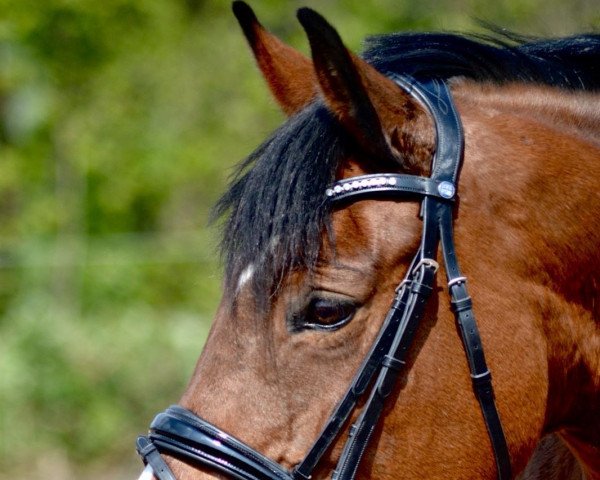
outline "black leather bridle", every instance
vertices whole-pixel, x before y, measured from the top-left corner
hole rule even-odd
[[[429,110],[435,122],[437,141],[430,177],[396,174],[365,175],[339,181],[326,190],[327,198],[334,204],[348,203],[362,198],[412,196],[422,196],[421,215],[423,226],[421,244],[404,279],[398,286],[392,305],[376,338],[347,391],[329,418],[321,433],[303,460],[291,471],[287,470],[188,410],[174,405],[153,419],[148,437],[138,437],[137,450],[159,480],[176,480],[160,454],[166,453],[193,465],[210,467],[232,478],[244,480],[309,480],[324,455],[332,445],[354,410],[359,399],[368,393],[368,397],[357,419],[350,428],[349,436],[332,476],[333,480],[354,480],[361,459],[381,415],[387,398],[393,390],[433,288],[438,265],[436,258],[440,242],[447,278],[449,292],[470,369],[474,393],[478,399],[491,442],[500,480],[512,479],[509,453],[494,397],[490,372],[486,364],[481,340],[475,320],[465,278],[459,270],[453,238],[453,209],[459,173],[463,156],[463,137],[462,126],[446,83],[436,79],[420,82],[409,77],[388,74],[396,83]]]

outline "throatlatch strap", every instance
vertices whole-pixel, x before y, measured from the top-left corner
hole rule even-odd
[[[471,299],[466,288],[466,278],[461,275],[454,246],[452,219],[452,213],[450,209],[446,209],[440,215],[440,232],[442,249],[452,303],[470,369],[474,392],[479,402],[493,449],[498,472],[498,479],[503,480],[508,480],[512,478],[512,471],[509,452],[500,417],[495,402],[491,376],[485,358],[482,342],[476,322]]]

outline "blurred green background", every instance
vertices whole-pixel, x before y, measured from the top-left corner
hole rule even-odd
[[[0,479],[134,478],[141,468],[132,444],[155,413],[179,398],[201,350],[219,297],[221,271],[216,250],[219,229],[207,226],[208,212],[224,186],[234,164],[255,148],[283,118],[268,95],[226,0],[0,0]],[[353,0],[291,1],[257,0],[252,3],[262,21],[284,39],[306,52],[308,47],[293,12],[304,4],[318,9],[336,25],[349,46],[357,51],[365,35],[411,29],[479,30],[473,18],[485,19],[527,34],[562,35],[599,26],[600,10],[598,0]]]

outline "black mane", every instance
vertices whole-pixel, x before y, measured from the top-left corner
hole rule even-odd
[[[238,167],[228,190],[215,207],[214,218],[229,214],[224,226],[221,248],[225,261],[226,286],[232,298],[240,275],[250,264],[254,267],[250,284],[260,306],[267,307],[269,296],[274,293],[284,276],[294,269],[312,269],[318,257],[322,233],[328,224],[329,212],[323,192],[333,180],[337,166],[352,143],[323,105],[318,100],[287,121]],[[363,57],[381,71],[412,75],[417,78],[436,77],[446,79],[458,76],[501,84],[517,81],[549,85],[567,89],[584,90],[600,90],[600,35],[594,34],[547,40],[528,39],[512,34],[495,32],[485,36],[467,36],[452,34],[393,34],[368,38]]]
[[[549,85],[567,89],[600,90],[600,35],[589,34],[555,39],[533,39],[495,29],[495,34],[481,35],[470,35],[418,33],[382,35],[367,39],[364,58],[382,72],[389,71],[411,75],[417,78],[430,77],[448,78],[461,76],[480,81],[504,83],[517,81]]]

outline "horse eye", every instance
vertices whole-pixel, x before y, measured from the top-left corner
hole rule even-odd
[[[294,317],[292,328],[295,330],[310,330],[333,331],[338,329],[350,322],[356,310],[356,306],[350,302],[331,299],[317,298],[313,298],[300,316]]]

